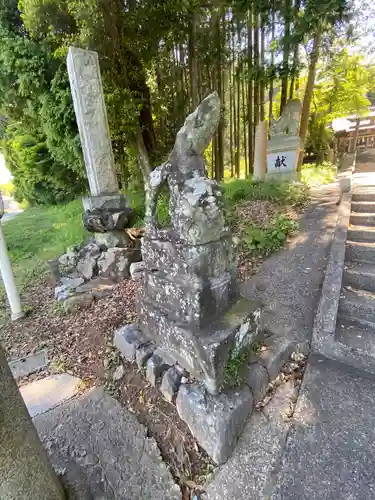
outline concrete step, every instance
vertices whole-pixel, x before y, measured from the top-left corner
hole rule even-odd
[[[375,213],[368,213],[352,212],[350,218],[350,225],[371,226],[375,226]]]
[[[354,225],[349,227],[348,232],[347,239],[351,241],[358,242],[366,242],[375,243],[375,226],[358,226]]]
[[[375,294],[367,291],[359,290],[350,290],[343,288],[338,310],[338,315],[354,318],[356,320],[363,320],[371,322],[375,322]]]
[[[352,195],[352,202],[364,202],[362,201],[374,202],[375,200],[375,188],[371,188],[368,190],[364,190],[358,189],[357,191],[354,187],[354,191]]]
[[[351,263],[346,266],[343,277],[343,285],[362,290],[373,292],[375,292],[375,263],[372,264],[357,262],[355,263]]]
[[[341,315],[339,315],[337,319],[336,327],[335,340],[345,344],[353,348],[365,351],[368,355],[375,356],[375,323]]]
[[[369,213],[375,213],[375,201],[361,201],[359,202],[352,202],[351,207],[352,212]]]
[[[370,263],[375,262],[375,243],[365,242],[361,242],[347,241],[346,245],[346,249],[345,260],[350,262],[351,261],[361,261]]]

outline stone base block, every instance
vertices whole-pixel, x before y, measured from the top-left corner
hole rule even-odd
[[[188,371],[191,375],[204,383],[208,391],[212,394],[217,394],[222,384],[224,370],[230,354],[234,349],[238,349],[257,340],[262,333],[262,316],[259,304],[244,298],[239,298],[220,319],[203,329],[189,327],[173,320],[158,307],[149,301],[144,300],[139,303],[138,314],[141,328],[144,336],[161,348],[176,362]]]
[[[196,327],[201,328],[210,323],[228,308],[229,302],[237,296],[237,289],[235,281],[230,273],[225,273],[219,277],[203,279],[197,276],[188,277],[183,275],[171,276],[162,271],[155,271],[146,273],[145,286],[145,295],[152,298],[153,303],[167,312],[169,317],[174,319],[178,323],[187,324],[191,327]]]
[[[101,233],[95,233],[94,236],[96,243],[102,248],[106,250],[110,248],[116,247],[120,247],[124,248],[129,246],[130,242],[129,238],[125,231],[114,230],[109,232]]]
[[[118,193],[114,194],[95,196],[88,196],[82,198],[83,205],[85,210],[90,210],[90,211],[99,209],[102,210],[107,210],[111,212],[119,212],[129,207],[127,200],[125,196]]]
[[[235,277],[237,264],[235,256],[235,249],[231,236],[224,237],[220,240],[200,245],[187,245],[186,242],[172,240],[170,234],[165,234],[165,237],[154,238],[144,237],[143,242],[143,255],[146,269],[167,270],[170,276],[183,275],[208,276],[214,278],[219,277],[228,272]]]
[[[193,435],[208,454],[216,463],[222,464],[229,458],[240,435],[252,411],[253,405],[253,397],[248,387],[214,396],[207,394],[204,388],[198,384],[182,384],[177,395],[176,405],[178,413],[181,419],[185,421]]]

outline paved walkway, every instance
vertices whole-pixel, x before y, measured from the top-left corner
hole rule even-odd
[[[207,490],[207,500],[296,500],[375,500],[375,376],[317,354],[311,354],[309,360],[299,394],[290,382],[279,388],[275,396],[262,412],[255,413],[247,426],[231,459],[219,469]],[[324,189],[320,197],[305,216],[305,233],[284,251],[271,257],[262,267],[256,278],[245,285],[244,290],[247,295],[261,299],[267,307],[267,328],[282,335],[289,335],[300,340],[308,350],[311,339],[313,322],[336,218],[335,201],[325,199]],[[290,419],[290,409],[296,401],[295,411]],[[361,182],[368,183],[362,172]]]

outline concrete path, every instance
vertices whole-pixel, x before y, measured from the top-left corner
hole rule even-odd
[[[313,199],[302,220],[301,229],[297,237],[292,240],[285,250],[270,256],[264,263],[257,274],[251,279],[242,285],[241,292],[244,296],[260,301],[264,307],[265,315],[265,327],[271,333],[291,336],[307,347],[311,339],[312,326],[332,240],[336,224],[340,191],[337,183],[313,190]]]
[[[1,220],[3,224],[14,218],[18,215],[24,211],[22,209],[10,212],[5,212]]]
[[[147,429],[137,421],[136,417],[124,408],[101,388],[96,388],[84,395],[69,401],[45,413],[36,416],[33,420],[45,448],[50,456],[53,466],[60,476],[69,493],[68,497],[77,500],[181,500],[181,492],[163,461],[155,440],[147,437]]]
[[[269,403],[249,421],[234,453],[228,462],[218,469],[207,489],[206,500],[219,500],[226,498],[239,500],[375,500],[375,376],[318,354],[312,354],[309,358],[305,374],[299,392],[291,382],[280,386]],[[304,226],[307,230],[284,251],[273,256],[265,262],[256,278],[245,284],[243,290],[248,295],[262,300],[267,310],[267,330],[298,339],[309,352],[313,324],[336,218],[336,201],[332,195],[330,201],[326,199],[322,189],[321,196],[305,215]],[[362,177],[362,183],[369,182]]]
[[[346,365],[314,354],[310,359],[299,396],[291,430],[285,447],[280,470],[275,481],[271,500],[371,500],[375,498],[375,414],[374,410],[375,390],[375,378]]]

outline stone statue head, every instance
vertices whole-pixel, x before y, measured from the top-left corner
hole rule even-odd
[[[196,109],[196,110],[187,117],[183,126],[178,133],[176,139],[174,147],[169,158],[170,162],[178,165],[180,171],[188,170],[191,163],[188,157],[201,156],[210,143],[211,139],[217,128],[220,118],[220,99],[218,93],[215,91],[205,98]]]

